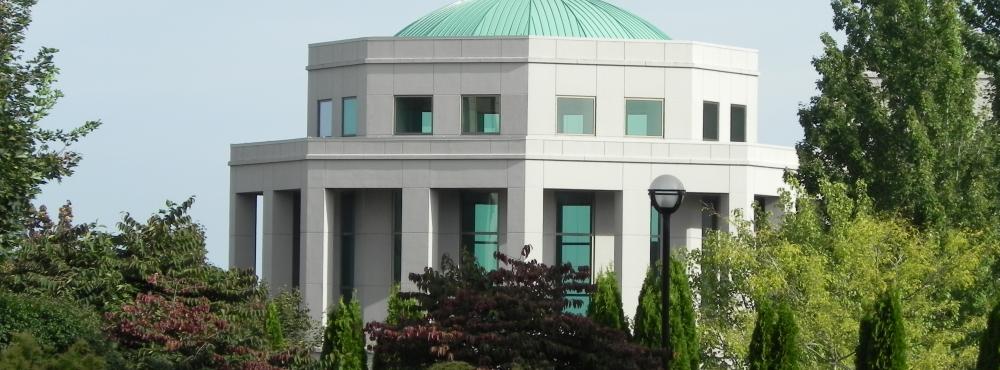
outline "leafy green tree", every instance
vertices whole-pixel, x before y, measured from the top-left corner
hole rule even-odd
[[[265,324],[267,333],[268,341],[272,349],[282,349],[285,345],[285,341],[277,308],[274,302],[269,302],[267,305],[267,315]]]
[[[757,308],[757,320],[750,343],[748,363],[750,370],[796,370],[800,368],[800,352],[798,340],[798,328],[794,320],[794,315],[787,303],[782,302],[777,304],[765,302]]]
[[[685,264],[675,258],[671,260],[670,308],[671,346],[673,352],[672,369],[686,369],[697,370],[700,365],[700,344],[698,338],[698,332],[695,322],[695,313],[693,303],[693,296],[687,276]],[[633,335],[636,342],[651,348],[662,348],[662,326],[660,285],[662,280],[659,275],[660,264],[656,263],[650,266],[647,272],[646,278],[640,292],[639,303],[637,310]]]
[[[387,305],[388,305],[386,323],[390,325],[401,325],[412,320],[420,319],[424,317],[424,313],[421,309],[417,300],[413,298],[405,298],[400,295],[400,288],[399,284],[394,284],[390,289]]]
[[[972,58],[983,70],[989,76],[993,77],[995,82],[997,76],[1000,76],[1000,2],[993,0],[964,0],[962,4],[962,14],[973,30],[966,39],[966,44]],[[995,83],[990,86],[985,86],[986,97],[992,102],[993,121],[994,125],[1000,118],[1000,96]]]
[[[349,302],[345,303],[342,296],[336,309],[329,309],[321,356],[328,370],[359,370],[367,368],[367,354],[365,348],[365,340],[360,305],[356,298],[352,298]]]
[[[900,305],[899,292],[891,288],[876,303],[872,311],[861,320],[859,331],[859,341],[856,353],[856,370],[903,370],[908,368],[906,359],[907,343]]]
[[[792,191],[782,194],[785,215],[770,228],[753,230],[747,222],[734,217],[730,221],[737,232],[712,234],[704,241],[702,250],[693,253],[692,261],[702,268],[695,278],[701,298],[711,298],[711,304],[699,306],[699,327],[705,363],[711,366],[744,366],[753,329],[755,302],[764,302],[773,297],[783,297],[795,311],[803,351],[802,368],[852,368],[859,320],[866,313],[862,302],[873,302],[892,284],[907,299],[902,311],[910,343],[909,364],[913,368],[970,368],[975,366],[977,341],[991,303],[977,297],[994,297],[996,281],[990,270],[1000,253],[1000,242],[993,233],[953,230],[926,230],[915,227],[907,220],[873,210],[871,201],[864,195],[856,196],[843,184],[822,183],[819,195],[809,195],[792,182]],[[706,280],[724,281],[724,284],[705,284]]]
[[[301,293],[298,289],[285,289],[270,301],[275,305],[280,326],[282,330],[284,340],[287,345],[302,348],[314,348],[322,345],[322,325],[310,319],[308,309],[304,306]]]
[[[33,341],[57,351],[64,351],[79,340],[89,343],[98,343],[104,340],[101,330],[100,316],[93,310],[62,299],[43,296],[34,296],[22,294],[14,294],[0,291],[0,347],[9,344],[16,333],[26,333],[31,335]]]
[[[613,271],[606,270],[598,275],[595,283],[596,287],[592,295],[591,301],[587,311],[587,316],[595,322],[617,330],[627,331],[628,327],[622,306],[620,290]]]
[[[65,149],[71,144],[77,141],[98,127],[100,122],[87,122],[78,128],[68,131],[43,129],[39,124],[48,114],[62,94],[53,85],[59,70],[52,61],[57,49],[41,48],[35,56],[25,60],[25,53],[21,46],[24,40],[24,34],[31,21],[31,7],[36,4],[36,0],[9,0],[0,5],[0,77],[0,256],[14,248],[15,240],[23,229],[23,219],[31,213],[31,201],[39,194],[41,185],[70,175],[81,158],[79,154]]]
[[[97,370],[110,368],[108,362],[98,354],[94,353],[86,343],[81,341],[75,343],[62,352],[56,352],[42,345],[30,335],[21,333],[13,336],[12,341],[0,354],[0,370]]]
[[[989,314],[986,330],[983,332],[979,342],[979,354],[976,366],[976,370],[1000,370],[1000,303],[998,303]]]
[[[976,111],[978,69],[970,58],[961,38],[967,29],[958,12],[959,0],[832,0],[835,29],[846,33],[846,42],[841,48],[828,33],[821,36],[825,52],[812,62],[821,77],[816,86],[820,93],[799,111],[800,123],[804,130],[804,140],[797,145],[799,160],[798,176],[807,191],[816,194],[823,180],[853,185],[863,182],[869,186],[852,189],[870,197],[876,209],[898,213],[920,225],[953,225],[990,227],[1000,213],[1000,190],[997,186],[997,131],[995,125],[985,125]]]

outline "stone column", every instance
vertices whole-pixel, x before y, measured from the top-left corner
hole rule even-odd
[[[620,236],[617,240],[616,247],[615,270],[621,286],[623,310],[628,317],[634,317],[639,295],[649,263],[650,253],[650,202],[647,189],[627,189],[616,194],[617,232]]]
[[[253,193],[232,193],[230,200],[230,230],[229,263],[230,269],[255,270],[256,262],[256,255],[257,195]]]
[[[265,191],[263,200],[264,212],[263,245],[262,258],[263,280],[269,285],[269,291],[272,296],[293,287],[293,258],[294,248],[293,243],[294,239],[294,195],[287,191]]]
[[[437,256],[434,240],[434,227],[436,211],[436,197],[433,190],[429,188],[402,188],[402,248],[401,264],[402,272],[401,291],[413,291],[417,287],[408,279],[409,273],[421,273],[425,267],[433,267]]]
[[[322,322],[326,310],[330,303],[329,294],[330,260],[330,240],[332,231],[333,213],[335,198],[325,188],[307,188],[301,192],[301,220],[299,229],[300,235],[299,288],[303,296],[305,306],[309,310],[311,318]]]
[[[512,166],[508,178],[522,178],[523,182],[511,181],[506,198],[506,241],[500,250],[510,256],[519,258],[523,245],[530,244],[532,249],[529,259],[551,263],[555,261],[544,261],[544,191],[542,183],[542,163],[537,161],[525,161],[516,166]]]

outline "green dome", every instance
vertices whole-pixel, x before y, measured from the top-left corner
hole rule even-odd
[[[397,37],[429,38],[442,37],[492,37],[515,36],[542,36],[617,39],[669,40],[667,35],[645,20],[618,7],[600,0],[461,0],[433,12],[417,20],[396,34]]]

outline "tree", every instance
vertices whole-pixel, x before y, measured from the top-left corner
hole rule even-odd
[[[416,299],[410,298],[404,298],[400,296],[400,289],[399,284],[394,284],[390,289],[387,307],[388,305],[386,323],[394,326],[403,324],[411,321],[423,318],[424,314],[420,308],[419,303]]]
[[[419,291],[399,293],[401,297],[417,299],[426,316],[400,325],[374,322],[367,324],[366,331],[375,342],[376,356],[389,362],[380,365],[389,369],[421,369],[441,361],[463,361],[481,368],[511,367],[521,364],[539,368],[603,369],[612,367],[626,369],[655,369],[660,367],[653,351],[628,342],[625,333],[596,324],[587,318],[564,312],[568,305],[581,303],[566,299],[566,291],[593,292],[593,286],[582,282],[589,280],[587,272],[578,272],[568,265],[550,266],[534,261],[517,260],[497,252],[499,268],[487,272],[468,257],[459,265],[449,258],[443,258],[441,270],[426,268],[423,273],[409,275]],[[526,257],[529,249],[525,248],[521,257]]]
[[[700,345],[695,320],[695,313],[693,303],[693,296],[688,280],[684,263],[674,258],[671,262],[670,306],[671,346],[674,353],[672,363],[673,369],[686,369],[697,370],[700,365]],[[660,263],[658,262],[649,267],[646,278],[640,292],[639,303],[636,314],[635,325],[633,334],[637,342],[652,348],[662,348],[662,304],[660,290],[661,279],[659,275]]]
[[[846,33],[846,42],[841,48],[828,33],[821,36],[825,53],[812,62],[821,76],[816,85],[820,93],[799,111],[800,123],[804,129],[804,140],[797,145],[799,160],[798,176],[807,191],[816,194],[822,181],[839,182],[853,186],[862,182],[868,185],[851,190],[869,196],[876,209],[898,213],[922,226],[956,225],[989,228],[1000,213],[1000,188],[995,186],[998,179],[997,131],[995,125],[984,125],[975,108],[977,70],[961,40],[966,27],[958,14],[958,0],[832,0],[835,29]]]
[[[57,352],[42,345],[30,335],[21,333],[13,336],[11,344],[0,352],[0,370],[95,370],[109,368],[108,364],[102,356],[95,354],[85,342],[77,342],[62,352]]]
[[[907,335],[911,340],[908,361],[913,368],[970,368],[975,365],[977,340],[992,303],[980,297],[995,297],[996,283],[991,270],[1000,252],[1000,243],[994,233],[962,230],[927,230],[915,227],[908,220],[873,210],[872,203],[866,196],[855,197],[845,184],[822,183],[819,195],[809,195],[792,182],[790,191],[781,195],[785,215],[770,228],[753,230],[747,222],[735,217],[729,220],[736,233],[713,233],[703,243],[702,250],[694,252],[691,262],[700,264],[701,272],[694,277],[702,300],[698,320],[704,360],[713,366],[744,366],[753,329],[754,307],[774,297],[782,297],[796,312],[804,368],[852,368],[859,320],[866,312],[862,302],[873,302],[890,286],[895,286],[906,300],[902,313],[906,320]]]
[[[859,331],[859,341],[856,353],[856,370],[902,370],[907,369],[906,358],[907,345],[898,292],[894,289],[889,289],[876,303],[872,311],[861,320]]]
[[[25,52],[21,48],[25,31],[30,23],[31,7],[36,4],[36,0],[9,0],[0,5],[0,63],[0,143],[0,256],[14,248],[15,241],[23,229],[23,220],[30,214],[31,202],[39,193],[41,185],[70,175],[81,158],[79,154],[67,150],[68,146],[99,127],[99,121],[87,122],[78,128],[68,131],[42,129],[39,124],[63,94],[53,86],[59,70],[52,61],[57,49],[43,48],[31,59],[25,60]]]
[[[628,326],[624,314],[622,306],[620,290],[613,271],[607,270],[598,275],[595,284],[596,288],[592,296],[590,304],[587,311],[587,316],[593,321],[599,324],[615,329],[624,331],[628,330]]]
[[[979,343],[979,354],[976,366],[976,370],[996,370],[1000,369],[1000,303],[998,303],[989,314],[986,329],[982,334]]]
[[[964,0],[962,4],[962,14],[973,30],[966,39],[966,44],[972,58],[988,75],[993,78],[994,84],[986,88],[987,97],[992,103],[993,118],[991,121],[995,124],[1000,118],[1000,94],[997,94],[996,78],[1000,75],[1000,3],[993,0]]]
[[[792,311],[787,304],[783,302],[777,304],[765,302],[758,306],[757,315],[757,321],[752,336],[749,349],[748,363],[750,370],[796,370],[800,368],[800,353],[798,339],[798,328],[795,323]]]
[[[345,304],[342,296],[336,309],[329,309],[321,356],[329,370],[359,370],[367,368],[367,353],[365,349],[365,340],[360,305],[355,297]]]
[[[269,344],[272,349],[282,349],[285,345],[285,341],[277,308],[274,302],[269,302],[267,305],[267,315],[265,325]]]
[[[633,327],[633,337],[636,342],[641,344],[650,348],[662,348],[662,322],[660,313],[662,304],[660,292],[661,279],[660,278],[658,263],[649,266],[641,289]]]

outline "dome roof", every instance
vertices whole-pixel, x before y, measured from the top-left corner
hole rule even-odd
[[[431,38],[436,37],[492,37],[515,36],[546,36],[615,39],[669,40],[667,35],[644,19],[601,0],[461,0],[426,15],[398,32],[397,37]]]

